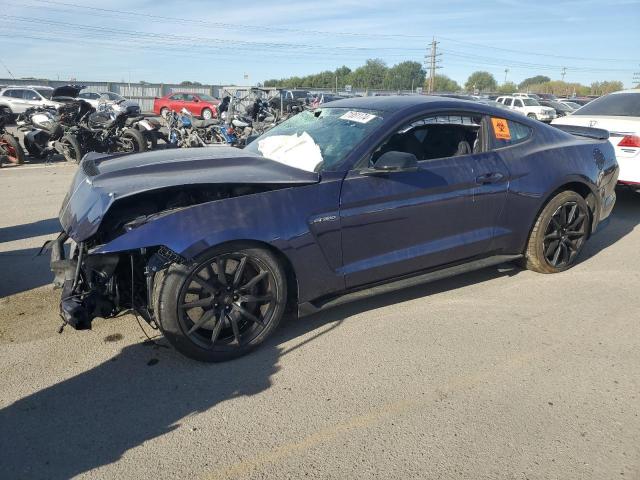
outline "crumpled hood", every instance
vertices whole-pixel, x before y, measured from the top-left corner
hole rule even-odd
[[[259,184],[288,185],[306,185],[319,182],[319,174],[294,168],[236,148],[218,146],[206,148],[178,149],[112,156],[93,153],[87,154],[81,163],[60,211],[59,218],[65,232],[76,241],[83,241],[94,234],[112,204],[120,199],[144,192],[183,185],[212,184],[254,185]]]

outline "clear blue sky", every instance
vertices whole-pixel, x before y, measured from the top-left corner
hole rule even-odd
[[[209,83],[255,84],[266,79],[308,74],[345,65],[355,68],[369,58],[381,58],[390,65],[405,60],[423,61],[432,35],[439,41],[441,72],[463,84],[470,73],[478,69],[490,71],[502,84],[508,67],[508,79],[516,82],[539,73],[560,80],[562,67],[567,67],[565,80],[588,84],[598,80],[620,80],[630,88],[634,72],[640,72],[640,0],[474,1],[457,1],[324,0],[277,2],[265,0],[244,0],[239,2],[146,0],[9,0],[0,0],[0,59],[17,77],[45,77],[62,79],[167,82],[191,80]],[[9,76],[0,64],[0,78]]]

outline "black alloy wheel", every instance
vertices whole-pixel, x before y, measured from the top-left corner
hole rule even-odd
[[[584,242],[587,232],[587,224],[588,214],[581,205],[574,201],[567,201],[555,210],[551,216],[545,234],[543,244],[545,260],[554,268],[561,268],[571,264],[580,251]]]
[[[549,200],[536,219],[531,231],[524,254],[523,265],[528,269],[542,273],[556,273],[566,270],[574,265],[590,234],[592,213],[585,199],[581,195],[574,191],[567,190],[559,193]]]
[[[182,353],[194,359],[205,361],[223,361],[242,355],[260,344],[277,326],[283,315],[286,302],[286,282],[284,273],[278,261],[271,252],[257,248],[233,249],[224,248],[207,255],[194,267],[174,265],[164,275],[157,279],[155,308],[160,325],[168,340]]]

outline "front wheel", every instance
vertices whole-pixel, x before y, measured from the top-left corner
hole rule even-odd
[[[276,257],[268,250],[257,248],[245,248],[238,245],[215,249],[199,258],[196,266],[173,265],[165,272],[158,273],[154,286],[154,308],[159,325],[170,343],[184,355],[197,360],[209,362],[225,361],[244,355],[262,343],[275,329],[281,320],[286,306],[287,288],[284,272]]]
[[[80,163],[82,156],[82,150],[80,144],[75,136],[69,134],[62,137],[60,144],[62,148],[62,152],[64,157],[67,162],[71,162]]]
[[[0,135],[0,155],[4,155],[10,163],[16,164],[20,164],[24,163],[25,156],[24,151],[16,138],[9,134]]]
[[[590,231],[590,213],[589,208],[584,198],[574,191],[564,191],[552,198],[539,215],[531,232],[525,253],[525,265],[528,269],[542,273],[556,273],[569,269],[574,265],[585,243]]]
[[[526,115],[528,116],[528,117],[534,120],[537,120],[537,115],[534,113],[530,113]]]

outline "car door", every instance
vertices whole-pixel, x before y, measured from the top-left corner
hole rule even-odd
[[[514,99],[513,105],[514,109],[514,110],[524,113],[525,110],[523,101],[520,99]]]
[[[184,107],[191,112],[195,116],[200,116],[201,105],[199,99],[196,95],[190,94],[184,94]]]
[[[174,94],[169,97],[169,105],[169,109],[178,112],[184,107],[184,95],[182,94]]]
[[[24,89],[23,92],[23,99],[25,104],[25,108],[29,108],[41,106],[43,103],[41,96],[35,91],[30,89]]]
[[[10,99],[9,103],[13,113],[19,114],[20,113],[24,113],[27,108],[27,104],[24,99],[24,89],[14,89],[7,91],[7,93]]]
[[[441,154],[433,148],[419,159],[417,171],[373,174],[367,169],[355,168],[346,174],[341,193],[340,217],[342,226],[343,268],[347,288],[353,287],[461,261],[487,253],[491,247],[494,225],[505,201],[508,182],[508,173],[504,164],[495,153],[487,150],[488,120],[480,115],[473,115],[478,122],[478,141],[464,147],[468,153],[460,154],[455,149],[457,138],[444,138],[444,143],[450,143],[448,155]],[[405,127],[394,134],[373,153],[371,161],[375,160],[376,153],[388,149],[412,152],[412,148],[393,139],[408,132]],[[430,122],[439,117],[433,115],[418,121]],[[429,150],[423,137],[420,148]],[[440,129],[442,134],[446,136],[446,129]]]

